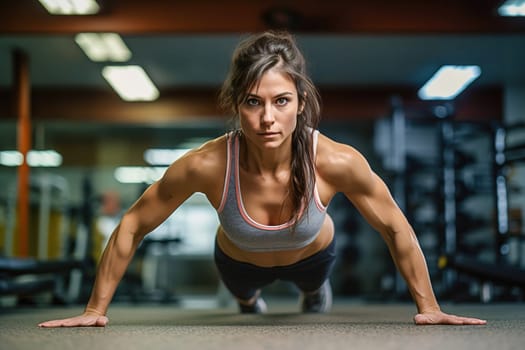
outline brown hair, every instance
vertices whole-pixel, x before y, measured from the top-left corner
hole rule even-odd
[[[301,208],[307,208],[312,195],[315,181],[314,159],[312,143],[312,133],[318,126],[320,118],[320,96],[316,88],[306,72],[306,65],[304,57],[298,47],[294,38],[290,33],[282,31],[268,31],[250,36],[240,42],[233,54],[229,73],[220,91],[219,100],[221,107],[232,112],[236,121],[239,119],[239,106],[243,103],[252,87],[259,82],[264,73],[277,66],[280,70],[288,74],[294,82],[298,93],[300,112],[297,118],[297,126],[292,135],[291,189],[290,194],[293,207],[292,221],[296,224]]]

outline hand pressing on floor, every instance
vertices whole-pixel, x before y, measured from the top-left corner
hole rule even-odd
[[[38,324],[39,327],[44,328],[67,327],[102,327],[106,326],[109,322],[109,320],[106,316],[91,312],[84,312],[82,315],[74,317],[63,319],[46,321]]]
[[[426,312],[417,314],[414,318],[415,325],[485,325],[488,321],[475,318],[465,317],[447,314],[441,311],[435,311],[431,312]]]

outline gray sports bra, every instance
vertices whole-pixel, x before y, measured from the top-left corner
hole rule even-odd
[[[250,217],[244,208],[240,189],[239,172],[239,140],[238,133],[232,132],[227,135],[227,166],[221,204],[217,210],[220,223],[226,235],[236,246],[247,251],[260,252],[265,252],[281,250],[290,250],[304,247],[315,240],[325,219],[326,213],[326,208],[321,202],[315,185],[314,193],[306,210],[302,212],[294,232],[291,232],[292,222],[271,226],[258,223]],[[314,155],[316,150],[318,135],[317,129],[313,136]]]

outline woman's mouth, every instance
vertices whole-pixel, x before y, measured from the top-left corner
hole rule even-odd
[[[271,137],[279,134],[277,133],[279,132],[262,132],[264,133],[259,133],[260,136],[267,137]]]

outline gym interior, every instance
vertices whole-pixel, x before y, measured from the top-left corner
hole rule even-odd
[[[247,2],[234,0],[185,2],[97,0],[87,15],[73,15],[74,5],[53,5],[51,1],[24,0],[0,3],[0,340],[4,349],[143,348],[241,349],[352,347],[360,349],[442,348],[521,349],[525,340],[525,27],[523,1],[416,1],[342,2],[291,1]],[[106,328],[38,329],[38,322],[81,314],[91,292],[97,265],[109,236],[128,207],[183,153],[230,130],[229,116],[217,107],[217,92],[225,78],[233,49],[244,34],[269,29],[288,29],[296,36],[323,102],[320,131],[337,141],[351,145],[364,154],[374,171],[384,180],[413,227],[425,256],[434,291],[444,311],[487,319],[487,326],[416,327],[411,319],[416,311],[404,280],[396,270],[385,243],[344,196],[335,196],[328,209],[336,228],[337,258],[331,280],[334,301],[331,313],[319,315],[300,314],[296,287],[279,281],[262,290],[270,311],[263,315],[243,315],[219,278],[212,258],[218,217],[203,194],[195,194],[142,241],[107,311],[111,322]],[[443,65],[475,66],[476,76],[455,96],[425,98],[422,85]],[[135,101],[119,92],[107,78],[108,67],[140,66],[154,85],[152,94]],[[85,51],[84,43],[99,39],[123,44],[115,54]],[[508,3],[515,7],[510,16],[502,7]],[[51,13],[65,6],[65,13]]]

